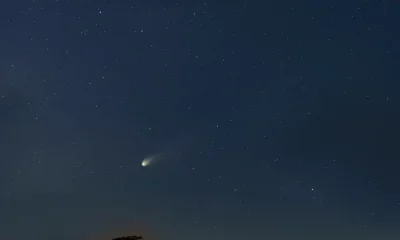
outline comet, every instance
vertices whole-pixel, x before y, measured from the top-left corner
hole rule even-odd
[[[177,160],[182,158],[184,152],[183,149],[187,148],[187,146],[190,141],[186,138],[181,138],[170,143],[165,147],[157,152],[153,152],[145,157],[141,162],[141,166],[145,168],[148,167],[155,165],[155,164],[158,165],[162,163],[166,163]]]
[[[143,168],[144,167],[148,167],[151,163],[152,165],[153,157],[148,157],[144,159],[141,164]]]

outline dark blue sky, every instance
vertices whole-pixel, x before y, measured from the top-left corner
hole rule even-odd
[[[294,1],[263,1],[245,0],[217,1],[37,0],[2,0],[0,7],[0,237],[6,239],[53,239],[106,240],[126,234],[144,235],[144,240],[330,239],[400,239],[400,166],[399,159],[400,109],[399,80],[400,32],[398,28],[400,5],[395,1]],[[141,167],[142,160],[152,158],[150,166]]]

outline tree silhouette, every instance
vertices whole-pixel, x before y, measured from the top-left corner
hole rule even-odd
[[[127,236],[123,237],[114,238],[111,240],[136,240],[143,239],[143,237],[141,236]]]

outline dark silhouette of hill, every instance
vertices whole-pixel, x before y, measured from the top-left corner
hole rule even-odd
[[[114,238],[111,240],[136,240],[143,239],[143,237],[139,236],[127,236],[123,237]]]

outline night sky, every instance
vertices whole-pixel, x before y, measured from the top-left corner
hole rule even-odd
[[[145,240],[283,240],[302,239],[319,240],[400,239],[400,67],[400,5],[398,1],[358,0],[351,1],[287,0],[278,1],[260,0],[181,1],[161,0],[132,1],[124,0],[1,0],[0,9],[0,239],[31,240],[107,240],[124,235],[142,235]]]

